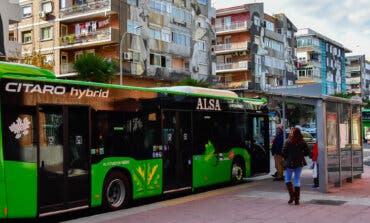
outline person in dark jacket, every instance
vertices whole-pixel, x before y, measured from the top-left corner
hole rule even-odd
[[[282,150],[284,142],[283,135],[283,131],[281,128],[277,128],[276,131],[276,135],[273,141],[271,152],[274,157],[275,163],[275,167],[277,171],[277,175],[275,179],[274,177],[274,181],[280,181],[284,180],[283,173],[283,163]]]
[[[294,200],[295,205],[299,205],[300,193],[300,178],[303,167],[307,165],[306,161],[304,156],[308,156],[310,152],[309,151],[307,144],[304,140],[299,128],[294,128],[292,136],[286,141],[283,150],[284,165],[286,169],[285,172],[285,180],[286,186],[290,196],[288,203],[291,204]],[[293,191],[292,179],[292,175],[294,173],[294,189]]]

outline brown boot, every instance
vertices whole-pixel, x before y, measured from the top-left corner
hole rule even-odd
[[[293,186],[291,182],[287,182],[289,183],[286,183],[286,186],[289,193],[290,198],[288,202],[288,204],[291,204],[294,200],[294,195]]]
[[[295,205],[299,205],[301,203],[299,202],[300,196],[300,187],[295,187]]]

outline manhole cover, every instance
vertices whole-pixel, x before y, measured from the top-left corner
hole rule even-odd
[[[320,205],[330,205],[339,206],[345,203],[346,203],[346,201],[334,200],[312,200],[308,202],[308,203]]]

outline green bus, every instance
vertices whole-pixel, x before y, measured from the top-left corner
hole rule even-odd
[[[370,109],[363,108],[362,111],[362,133],[364,140],[369,142],[370,140]]]
[[[92,207],[102,206],[108,209],[113,210],[125,207],[131,200],[185,190],[192,190],[205,186],[227,182],[238,183],[245,177],[269,172],[269,159],[268,111],[266,105],[266,100],[241,98],[229,91],[189,87],[146,88],[58,79],[53,73],[30,66],[1,62],[0,67],[1,132],[0,137],[0,219],[39,217]]]

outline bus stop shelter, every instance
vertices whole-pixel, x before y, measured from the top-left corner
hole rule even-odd
[[[321,84],[311,84],[313,85],[289,86],[278,87],[270,89],[267,95],[268,101],[272,108],[277,103],[282,104],[282,120],[285,125],[286,115],[286,110],[285,106],[287,102],[291,102],[299,104],[311,105],[315,107],[316,126],[319,155],[318,154],[320,192],[329,192],[331,188],[341,187],[343,183],[352,182],[356,178],[360,178],[363,171],[363,156],[361,122],[361,111],[362,103],[361,99],[348,99],[324,95],[321,94]]]

